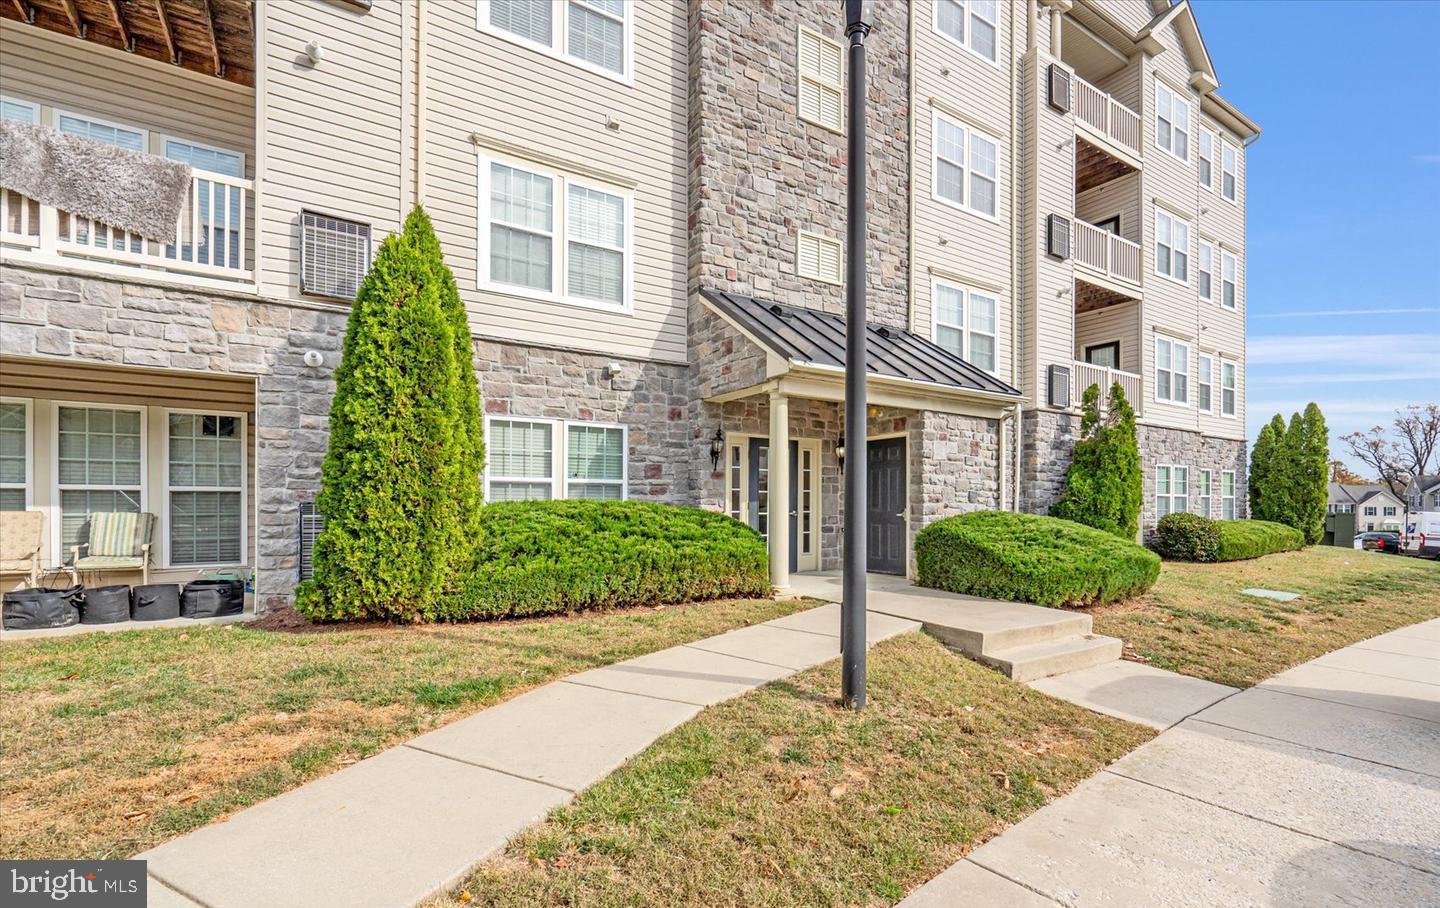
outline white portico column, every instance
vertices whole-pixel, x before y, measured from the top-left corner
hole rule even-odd
[[[785,591],[789,586],[789,570],[790,556],[789,521],[792,504],[790,500],[788,409],[788,398],[776,389],[770,393],[769,404],[770,425],[768,449],[768,533],[770,581],[777,591]]]

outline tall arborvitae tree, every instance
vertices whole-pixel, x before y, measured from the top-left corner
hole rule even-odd
[[[1287,428],[1283,417],[1277,413],[1258,435],[1251,459],[1249,475],[1250,516],[1255,519],[1278,520],[1277,514],[1285,509],[1282,494],[1278,493],[1268,501],[1265,495],[1271,486],[1277,454],[1283,443]]]
[[[1300,473],[1303,461],[1304,439],[1304,428],[1301,414],[1293,413],[1288,425],[1278,439],[1267,475],[1267,482],[1264,495],[1269,513],[1267,519],[1299,529],[1302,525],[1303,501],[1301,491]]]
[[[352,307],[330,417],[330,445],[322,467],[322,490],[316,502],[326,524],[316,544],[314,578],[297,590],[297,608],[314,619],[329,620],[375,617],[410,620],[434,616],[437,602],[457,584],[456,567],[468,565],[479,537],[467,530],[479,516],[479,437],[470,414],[478,414],[478,399],[466,328],[464,371],[460,369],[456,325],[444,298],[453,288],[427,220],[418,210],[407,223],[407,233],[391,235],[382,243]]]
[[[1071,465],[1067,469],[1065,490],[1050,511],[1051,515],[1097,528],[1127,539],[1134,539],[1138,533],[1143,496],[1143,481],[1138,448],[1135,413],[1117,382],[1111,389],[1108,409],[1104,417],[1099,412],[1099,385],[1091,385],[1082,396],[1081,438],[1076,444]]]
[[[1296,528],[1304,533],[1307,544],[1316,544],[1323,538],[1326,509],[1328,499],[1329,465],[1328,432],[1323,414],[1316,403],[1312,402],[1307,405],[1301,418],[1301,444],[1298,453],[1298,467],[1296,472],[1299,524]]]

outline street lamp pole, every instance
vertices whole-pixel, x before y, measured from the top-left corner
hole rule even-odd
[[[866,704],[866,535],[868,452],[867,448],[866,355],[866,93],[865,39],[871,27],[866,18],[868,0],[845,0],[846,34],[849,39],[847,122],[848,131],[847,206],[845,435],[858,450],[845,474],[844,503],[845,518],[841,634],[842,662],[842,705],[859,710]]]

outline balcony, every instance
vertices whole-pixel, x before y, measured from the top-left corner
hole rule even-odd
[[[1084,362],[1076,360],[1073,364],[1074,376],[1071,405],[1078,406],[1086,389],[1093,385],[1098,385],[1101,390],[1101,408],[1104,413],[1110,387],[1118,382],[1124,392],[1127,400],[1138,416],[1141,412],[1143,403],[1143,385],[1141,376],[1132,373]]]
[[[1141,164],[1142,128],[1140,115],[1113,97],[1076,75],[1075,80],[1074,110],[1077,135],[1076,160],[1076,189],[1081,192],[1140,169]]]
[[[79,217],[8,190],[0,190],[0,243],[6,262],[62,265],[115,274],[143,275],[145,279],[226,287],[241,287],[254,283],[252,240],[247,229],[254,189],[254,181],[197,170],[191,182],[188,204],[178,220],[173,235],[161,243],[88,218]]]
[[[1107,278],[1121,281],[1138,286],[1141,282],[1141,249],[1138,244],[1077,218],[1073,221],[1075,229],[1075,246],[1074,257],[1076,264],[1091,269]]]

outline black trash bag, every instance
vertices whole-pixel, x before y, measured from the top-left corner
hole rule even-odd
[[[8,630],[28,630],[72,626],[80,621],[80,606],[84,601],[84,588],[77,585],[65,589],[45,588],[33,588],[6,592],[3,596],[3,627]]]
[[[155,584],[133,587],[131,605],[131,619],[139,621],[152,621],[179,617],[180,588],[178,584]]]
[[[243,580],[217,579],[203,579],[187,583],[181,598],[181,616],[189,618],[208,618],[239,614],[244,610],[245,584]]]
[[[115,623],[130,620],[131,604],[130,588],[127,584],[89,589],[85,591],[84,603],[81,609],[81,623],[89,625]]]

